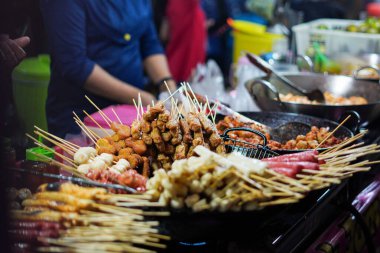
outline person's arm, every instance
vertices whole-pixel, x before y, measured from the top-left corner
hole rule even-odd
[[[78,0],[51,0],[47,1],[41,1],[41,8],[44,19],[44,23],[48,34],[52,59],[55,65],[59,70],[63,77],[73,85],[77,85],[97,95],[122,103],[132,103],[132,98],[137,98],[137,94],[140,92],[142,96],[143,104],[149,104],[154,97],[150,94],[134,87],[119,80],[108,73],[87,56],[86,39],[86,13],[82,1]]]
[[[148,57],[144,60],[144,65],[147,72],[150,77],[154,83],[158,83],[159,82],[163,79],[167,77],[171,77],[167,61],[166,56],[162,54],[155,54],[157,55],[152,55]],[[166,82],[171,92],[176,90],[176,82],[172,79],[167,81]],[[165,91],[167,90],[165,85],[161,83],[160,87],[160,91]]]
[[[152,100],[155,101],[155,99],[153,95],[145,91],[139,89],[131,85],[127,84],[116,78],[111,75],[98,65],[95,65],[91,73],[87,79],[84,86],[85,89],[97,95],[122,103],[133,104],[133,99],[137,98],[139,93],[141,94],[142,104],[146,105],[150,104]]]

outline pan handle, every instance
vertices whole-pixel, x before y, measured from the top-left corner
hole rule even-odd
[[[305,55],[297,55],[296,58],[296,64],[300,72],[301,70],[302,72],[302,67],[299,63],[298,65],[298,59],[302,60],[303,63],[304,61],[309,69],[309,72],[315,72],[314,65],[313,61],[312,60],[309,56]]]
[[[265,135],[260,132],[259,131],[244,127],[233,127],[235,128],[230,128],[224,131],[223,135],[220,136],[223,138],[228,138],[228,133],[232,131],[247,131],[255,134],[259,136],[263,139],[263,143],[262,146],[266,146],[267,144],[267,139]]]
[[[254,98],[257,101],[256,96],[253,91],[254,86],[258,84],[263,86],[266,89],[272,93],[274,97],[280,104],[283,108],[283,105],[279,95],[279,93],[276,87],[269,82],[265,80],[261,79],[256,79],[246,84],[246,87],[247,89]],[[268,99],[273,99],[268,96],[267,98]]]
[[[369,69],[376,71],[379,77],[379,85],[380,83],[380,70],[377,66],[373,65],[368,65],[370,66],[363,66],[357,69],[353,72],[353,77],[356,79],[362,79],[359,76],[359,74],[362,70]]]
[[[344,119],[350,115],[351,117],[345,124],[345,126],[355,134],[356,134],[360,126],[361,118],[358,112],[351,110],[347,111],[345,111],[341,116],[338,122],[342,122]]]

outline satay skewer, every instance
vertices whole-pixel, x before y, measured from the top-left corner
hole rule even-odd
[[[52,139],[44,134],[40,132],[35,130],[34,133],[43,138],[47,140],[51,143],[61,148],[70,155],[72,155],[72,157],[77,150],[78,149],[73,149],[67,146],[66,146],[59,142]]]
[[[88,117],[104,132],[106,136],[111,136],[96,120],[89,114],[84,110],[83,111],[87,116]]]
[[[36,126],[34,126],[34,128],[43,133],[55,139],[60,142],[61,142],[67,146],[69,146],[76,150],[80,148],[80,146],[68,141],[58,137],[59,136],[56,136]]]
[[[112,120],[97,106],[86,94],[85,97],[98,111],[101,116],[110,127],[112,125],[110,125],[112,122]]]

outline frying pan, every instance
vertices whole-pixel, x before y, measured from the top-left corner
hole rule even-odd
[[[356,80],[350,77],[338,75],[326,75],[311,73],[298,73],[296,74],[285,74],[285,76],[299,86],[307,90],[311,90],[317,88],[323,91],[328,91],[335,95],[344,97],[357,96],[361,96],[367,99],[369,103],[364,105],[336,105],[314,104],[305,104],[285,102],[280,101],[279,96],[279,92],[284,94],[291,93],[298,95],[295,91],[291,89],[274,78],[270,78],[269,82],[262,79],[249,80],[246,84],[246,88],[261,109],[265,111],[284,111],[315,116],[332,120],[337,122],[345,111],[355,111],[360,114],[361,123],[371,122],[380,117],[380,84],[373,82],[360,80]]]
[[[298,114],[294,113],[274,112],[239,112],[247,117],[255,120],[271,127],[275,127],[289,122],[298,122],[310,125],[311,126],[324,127],[328,127],[332,130],[338,126],[338,123],[329,120],[311,116]],[[346,113],[342,115],[344,119],[347,115],[349,113],[351,116],[350,120],[347,121],[347,125],[349,125],[350,129],[345,126],[341,126],[334,134],[335,137],[340,138],[350,138],[354,136],[354,132],[357,131],[360,120],[356,112],[346,112]],[[278,150],[272,150],[279,154],[286,154],[290,153],[306,151],[307,150],[293,150],[282,149]],[[289,139],[282,136],[270,136],[274,140],[282,143],[286,143]],[[303,135],[307,134],[300,129],[289,129],[289,132],[295,133],[298,135]],[[217,115],[216,122],[217,122],[225,117],[222,115]],[[321,148],[317,151],[322,151],[326,149]]]

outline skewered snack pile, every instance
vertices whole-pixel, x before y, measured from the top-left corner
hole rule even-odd
[[[154,221],[144,221],[144,215],[168,215],[164,212],[145,212],[140,208],[146,206],[154,206],[154,203],[150,203],[146,195],[136,195],[130,196],[109,194],[104,188],[87,188],[68,183],[54,183],[40,186],[37,193],[23,200],[23,210],[11,210],[11,219],[9,233],[12,240],[14,249],[35,250],[43,252],[82,252],[86,251],[107,252],[156,252],[145,248],[166,248],[160,241],[170,239],[166,236],[160,235],[157,230],[158,222]]]

